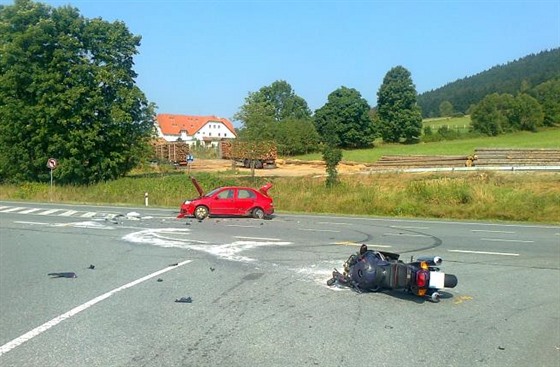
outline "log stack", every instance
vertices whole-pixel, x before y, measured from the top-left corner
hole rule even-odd
[[[187,163],[187,156],[190,152],[188,143],[182,142],[176,142],[158,141],[154,145],[154,150],[155,156],[158,160],[173,162],[171,163],[182,165]]]
[[[560,149],[530,149],[508,148],[478,148],[474,150],[477,158],[475,166],[508,166],[512,167],[521,166],[560,166]]]
[[[220,145],[222,159],[245,160],[243,159],[271,160],[273,161],[277,159],[277,151],[276,144],[272,141],[265,141],[253,142],[241,141],[223,140]]]
[[[397,169],[420,168],[430,168],[459,167],[472,166],[474,158],[475,157],[463,155],[437,155],[433,156],[423,155],[390,155],[388,156],[383,156],[376,162],[368,166],[369,168],[378,169]]]

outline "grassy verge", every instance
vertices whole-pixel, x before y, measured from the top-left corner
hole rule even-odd
[[[443,174],[378,174],[341,176],[341,185],[330,189],[325,188],[325,177],[255,178],[201,173],[196,176],[202,186],[208,190],[219,185],[247,185],[257,187],[269,180],[275,185],[270,192],[274,199],[277,212],[319,213],[341,215],[382,216],[482,220],[500,220],[560,224],[560,174],[554,173],[457,172]],[[198,196],[187,175],[183,173],[160,173],[138,175],[86,187],[70,186],[50,188],[48,184],[0,185],[0,200],[19,200],[142,206],[144,202],[144,193],[149,192],[149,205],[177,210],[182,200]]]

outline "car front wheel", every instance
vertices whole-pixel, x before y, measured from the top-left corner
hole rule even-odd
[[[257,219],[264,219],[265,215],[263,209],[259,208],[255,208],[252,213],[253,217]]]
[[[197,206],[194,213],[196,219],[201,220],[205,219],[209,215],[209,211],[207,207],[203,206]]]

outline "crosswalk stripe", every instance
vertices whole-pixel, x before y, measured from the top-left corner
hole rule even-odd
[[[19,212],[19,214],[28,214],[38,211],[43,209],[37,208],[29,208],[31,209],[24,210]]]
[[[96,215],[96,212],[87,212],[83,214],[82,213],[81,217],[88,218],[90,218]]]
[[[11,208],[3,210],[0,210],[5,213],[11,212],[15,212],[26,208],[22,207],[11,207]]]
[[[52,214],[61,210],[62,209],[51,209],[37,214],[40,215],[47,215]]]
[[[77,211],[73,210],[69,210],[63,213],[59,214],[59,216],[63,216],[68,217],[73,215],[77,213]]]

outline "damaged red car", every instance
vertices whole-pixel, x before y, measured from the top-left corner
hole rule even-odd
[[[251,217],[262,219],[269,217],[274,213],[273,199],[269,196],[268,191],[273,185],[268,183],[257,190],[253,188],[240,186],[229,186],[219,187],[205,194],[199,184],[193,176],[191,180],[197,190],[200,196],[197,198],[184,201],[180,208],[180,212],[177,218],[190,217],[194,217],[200,220],[210,216],[238,216]]]

